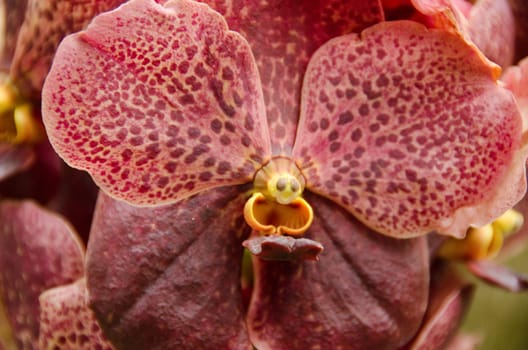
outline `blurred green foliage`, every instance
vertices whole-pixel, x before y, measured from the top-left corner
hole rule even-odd
[[[528,292],[520,293],[510,293],[485,284],[481,282],[477,282],[478,286],[475,293],[475,298],[462,328],[462,332],[474,334],[481,337],[482,341],[477,348],[479,350],[528,350]],[[507,261],[506,264],[515,270],[528,275],[528,249],[522,254],[517,256]]]

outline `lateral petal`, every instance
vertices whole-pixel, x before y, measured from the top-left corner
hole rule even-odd
[[[254,258],[255,274],[255,285],[248,313],[248,323],[251,339],[257,349],[266,350],[323,348],[334,349],[395,349],[407,343],[418,330],[427,304],[429,269],[427,246],[424,237],[405,240],[398,240],[374,233],[355,219],[347,212],[333,203],[316,195],[307,194],[307,199],[314,205],[315,217],[313,225],[306,233],[306,237],[321,243],[325,247],[317,262],[290,262],[268,261]]]
[[[250,349],[250,345],[245,324],[241,287],[242,242],[249,231],[242,218],[245,195],[240,187],[225,187],[199,194],[177,204],[154,208],[138,208],[113,199],[101,193],[96,209],[87,255],[87,281],[89,296],[89,303],[106,335],[117,349]]]
[[[177,201],[208,188],[250,182],[255,171],[270,155],[270,144],[260,83],[256,66],[249,45],[240,35],[228,29],[224,19],[206,5],[186,0],[167,2],[164,7],[151,0],[131,0],[116,10],[97,16],[85,31],[67,37],[60,45],[43,91],[43,116],[49,137],[57,152],[72,166],[89,172],[100,187],[112,196],[140,205],[155,205]]]
[[[513,96],[496,82],[496,66],[490,63],[473,47],[458,36],[439,30],[429,30],[419,24],[407,21],[381,23],[364,31],[361,36],[351,35],[334,39],[321,48],[312,59],[305,79],[300,124],[293,153],[307,179],[307,188],[330,198],[344,206],[369,227],[393,237],[411,237],[434,231],[461,237],[470,225],[482,226],[501,214],[522,198],[526,189],[524,171],[526,153],[521,138],[522,120]]]

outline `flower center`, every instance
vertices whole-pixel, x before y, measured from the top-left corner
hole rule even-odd
[[[313,211],[310,205],[301,197],[306,181],[299,168],[290,158],[282,157],[275,157],[258,170],[255,176],[253,194],[245,204],[244,215],[246,221],[250,227],[263,234],[288,235],[296,236],[301,235],[309,228],[313,219]]]

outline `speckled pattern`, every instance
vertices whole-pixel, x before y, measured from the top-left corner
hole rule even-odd
[[[126,0],[28,0],[26,15],[21,27],[17,44],[11,66],[11,76],[26,97],[32,96],[39,99],[43,83],[52,61],[57,47],[62,38],[68,34],[80,30],[97,14],[113,8]]]
[[[100,186],[114,196],[139,204],[159,204],[178,200],[205,189],[221,185],[249,182],[257,168],[269,157],[270,145],[258,72],[247,43],[237,33],[228,31],[224,19],[205,5],[189,1],[168,2],[167,9],[150,1],[132,1],[121,7],[120,11],[100,15],[86,31],[65,39],[58,52],[43,94],[44,119],[52,144],[69,164],[89,171]]]
[[[137,208],[101,194],[96,209],[87,256],[87,279],[90,304],[107,336],[118,349],[132,350],[201,349],[251,349],[245,324],[240,281],[242,253],[242,241],[247,237],[249,229],[244,223],[242,215],[246,187],[231,186],[208,191],[172,205],[155,208]]]
[[[274,154],[287,154],[291,151],[299,114],[299,102],[302,81],[307,64],[314,51],[321,45],[332,37],[353,32],[358,32],[369,26],[379,22],[383,19],[382,8],[377,0],[348,1],[336,0],[315,0],[299,2],[299,0],[205,0],[207,4],[224,15],[231,29],[239,32],[249,41],[258,66],[262,82],[268,121]]]
[[[58,287],[47,291],[40,296],[41,319],[38,349],[47,350],[111,350],[115,348],[105,339],[92,311],[88,307],[86,300],[86,286],[85,279],[83,278],[74,283]]]
[[[482,225],[506,210],[505,202],[496,201],[495,191],[511,194],[512,198],[506,200],[510,206],[522,197],[524,162],[517,162],[521,138],[521,119],[514,100],[508,91],[498,86],[494,80],[495,68],[489,65],[461,39],[448,33],[432,30],[411,22],[386,22],[370,28],[360,36],[352,35],[335,39],[320,49],[312,58],[305,81],[300,128],[293,153],[307,179],[307,188],[333,199],[347,208],[371,228],[395,236],[413,236],[437,229],[442,232],[457,235],[464,234],[468,224]],[[478,205],[478,210],[466,209]],[[486,208],[488,199],[492,204]]]
[[[42,209],[32,202],[17,202],[3,201],[0,205],[0,269],[0,298],[3,302],[15,336],[20,349],[37,349],[37,339],[39,328],[39,306],[38,297],[40,293],[52,287],[72,282],[81,277],[83,273],[82,251],[79,240],[72,232],[70,227],[59,217]]]
[[[394,350],[407,343],[419,328],[426,308],[429,283],[429,264],[425,237],[405,240],[397,240],[374,233],[333,203],[316,195],[307,195],[307,199],[312,203],[316,214],[313,225],[307,232],[306,237],[318,241],[325,247],[318,262],[290,263],[255,259],[255,286],[248,314],[248,323],[251,338],[257,349],[288,350],[292,349],[373,350]]]

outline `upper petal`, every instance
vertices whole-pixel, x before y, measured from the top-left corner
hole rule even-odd
[[[255,258],[255,284],[248,315],[248,324],[252,341],[258,350],[303,349],[336,349],[359,350],[396,349],[409,341],[419,327],[424,314],[427,301],[429,269],[427,247],[424,237],[405,240],[399,240],[376,234],[356,220],[347,212],[326,199],[308,193],[306,197],[314,206],[315,215],[314,222],[306,236],[319,242],[325,247],[318,262],[289,262],[267,261]]]
[[[432,230],[461,237],[470,225],[481,226],[501,214],[519,200],[525,192],[524,164],[526,151],[521,148],[521,117],[511,93],[497,85],[495,68],[460,37],[440,30],[429,30],[414,22],[398,21],[379,24],[368,29],[360,36],[352,35],[336,38],[324,46],[314,55],[305,78],[300,123],[293,154],[298,159],[307,179],[307,188],[334,199],[373,229],[397,237],[417,236]]]
[[[245,198],[244,189],[236,186],[207,191],[172,205],[153,208],[138,208],[113,199],[101,193],[96,209],[87,254],[87,281],[90,303],[106,335],[118,349],[132,350],[199,349],[250,349],[245,323],[241,287],[242,241],[249,228],[243,224],[242,212]]]
[[[248,44],[239,34],[228,30],[224,19],[205,5],[189,1],[170,1],[163,7],[151,0],[143,1],[134,0],[122,5],[119,9],[96,17],[87,30],[66,38],[59,48],[43,92],[43,116],[50,139],[57,152],[72,166],[88,171],[102,188],[113,196],[138,204],[157,204],[176,201],[206,188],[250,181],[255,171],[270,153],[270,145],[258,72]]]
[[[28,0],[26,13],[21,26],[10,69],[11,77],[16,83],[24,96],[29,97],[40,98],[40,94],[44,80],[49,69],[56,49],[63,37],[70,33],[80,30],[97,14],[112,9],[125,0]]]
[[[4,302],[5,311],[18,346],[23,349],[38,348],[37,343],[39,328],[39,305],[38,296],[44,291],[52,287],[71,282],[81,277],[83,273],[83,260],[84,250],[78,238],[67,223],[61,218],[43,209],[32,202],[19,202],[3,201],[0,205],[0,269],[0,300]]]
[[[358,32],[367,27],[383,20],[382,9],[378,0],[346,1],[342,0],[313,0],[309,1],[285,0],[256,1],[252,0],[235,1],[222,0],[205,0],[204,2],[224,15],[231,29],[238,31],[248,40],[255,57],[261,77],[273,150],[275,154],[289,154],[292,146],[299,116],[299,104],[302,80],[310,57],[322,44],[333,37],[353,32]]]

